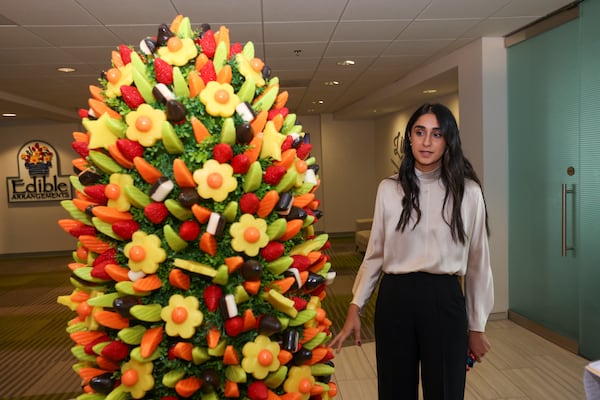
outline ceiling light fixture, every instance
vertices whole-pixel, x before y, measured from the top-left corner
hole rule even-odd
[[[348,60],[350,59],[346,60],[345,60],[337,62],[337,65],[344,66],[348,66],[355,65],[355,61],[353,60]]]
[[[56,69],[60,72],[68,73],[77,71],[76,70],[76,69],[71,67],[60,67]]]
[[[422,91],[423,94],[433,94],[437,93],[437,89],[427,89]]]
[[[335,80],[331,80],[333,81],[328,81],[324,82],[324,85],[329,86],[335,86],[340,85],[340,82]]]
[[[16,117],[17,114],[15,113],[4,113],[3,112],[2,117]]]

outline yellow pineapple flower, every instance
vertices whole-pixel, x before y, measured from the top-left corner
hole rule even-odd
[[[178,294],[170,296],[169,305],[165,307],[161,310],[161,317],[166,323],[166,331],[169,336],[179,336],[183,338],[191,338],[195,332],[195,328],[201,324],[203,320],[203,314],[199,309],[199,302],[197,298],[193,296],[184,297]]]
[[[152,274],[156,272],[160,263],[166,259],[166,252],[161,246],[161,241],[159,237],[153,234],[149,235],[142,231],[136,231],[132,237],[132,241],[125,245],[123,252],[129,259],[128,265],[131,270],[135,272],[141,271],[147,274]]]

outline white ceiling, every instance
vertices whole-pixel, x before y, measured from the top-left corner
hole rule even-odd
[[[209,23],[215,31],[223,24],[229,28],[232,42],[253,41],[257,56],[265,60],[290,96],[288,107],[298,114],[317,113],[335,113],[358,100],[400,79],[411,71],[439,56],[449,53],[480,37],[506,35],[569,4],[572,0],[206,0],[3,0],[0,9],[0,95],[0,113],[17,112],[17,118],[44,118],[60,120],[77,120],[77,109],[87,106],[88,85],[96,84],[101,71],[110,68],[110,53],[120,44],[137,45],[143,37],[155,35],[161,22],[169,24],[179,13],[189,17],[195,30],[202,23]],[[457,88],[456,74],[449,74],[431,82],[424,82],[419,89],[435,86],[441,94],[455,92]],[[74,66],[78,71],[68,74],[56,72],[60,66]],[[353,67],[342,67],[336,64],[346,58],[357,61]],[[407,101],[418,102],[419,90],[406,95]],[[325,86],[325,81],[341,81],[339,86]],[[365,118],[374,111],[365,109]]]

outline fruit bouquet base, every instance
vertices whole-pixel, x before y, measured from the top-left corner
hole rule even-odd
[[[329,346],[331,322],[322,306],[327,286],[336,276],[324,251],[329,245],[327,234],[316,234],[314,225],[322,215],[315,192],[320,183],[318,163],[311,155],[310,137],[286,106],[288,92],[280,90],[279,80],[255,53],[252,42],[231,42],[226,26],[214,31],[207,23],[194,30],[188,17],[177,16],[170,25],[159,25],[156,35],[142,38],[137,46],[120,45],[112,52],[110,68],[102,72],[98,85],[91,85],[88,106],[80,110],[83,130],[73,133],[72,147],[79,155],[73,159],[75,198],[61,202],[69,216],[58,221],[63,230],[77,239],[72,262],[68,265],[73,291],[57,300],[75,312],[66,329],[73,342],[74,370],[82,380],[83,391],[78,400],[173,399],[328,400],[338,391],[331,377],[334,372],[333,353]]]

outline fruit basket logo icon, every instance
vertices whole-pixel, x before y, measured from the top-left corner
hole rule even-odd
[[[45,145],[36,142],[26,147],[20,155],[21,159],[26,163],[24,164],[28,171],[30,177],[41,176],[48,176],[50,168],[52,167],[52,161],[55,154]]]

